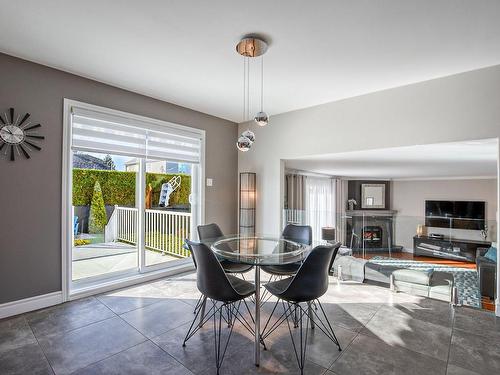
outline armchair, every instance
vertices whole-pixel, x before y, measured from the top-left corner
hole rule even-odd
[[[496,299],[496,268],[497,266],[495,262],[485,257],[484,256],[488,250],[488,248],[478,248],[476,252],[476,263],[479,280],[481,295],[486,296],[492,299]]]

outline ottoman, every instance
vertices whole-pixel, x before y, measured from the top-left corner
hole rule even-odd
[[[451,273],[429,270],[400,269],[393,272],[391,276],[391,289],[396,292],[405,292],[414,295],[422,296],[449,302],[455,305],[457,296],[454,282],[454,278]]]

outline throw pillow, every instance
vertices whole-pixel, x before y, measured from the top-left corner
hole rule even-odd
[[[493,247],[490,247],[484,256],[486,258],[496,263],[497,261],[497,248],[492,246]]]

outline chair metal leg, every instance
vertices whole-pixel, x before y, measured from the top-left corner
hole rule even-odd
[[[204,309],[199,308],[189,328],[182,345],[184,348],[186,345],[186,343],[203,325],[205,323],[211,318],[214,313],[215,309],[215,305],[213,305],[206,314]],[[206,305],[206,297],[204,297],[204,302]],[[200,321],[197,323],[198,319]]]
[[[286,319],[288,328],[298,365],[302,375],[304,372],[304,368],[306,360],[307,343],[309,327],[309,315],[302,309],[298,303],[294,303],[294,315],[296,311],[298,314],[298,320],[299,336],[298,341],[300,341],[299,345],[296,344],[294,337],[294,332],[292,331],[290,323],[288,318]],[[305,333],[304,331],[303,320],[305,314],[306,318]]]
[[[200,310],[201,312],[199,325],[200,329],[202,327],[204,323],[203,319],[205,315],[206,306],[207,298],[206,296],[203,296],[203,299],[201,303],[201,307]]]
[[[199,299],[198,299],[197,303],[193,312],[193,314],[196,314],[201,305],[201,303],[203,299],[203,295],[200,295]]]
[[[326,326],[323,321],[319,316],[316,311],[312,310],[317,319],[316,322],[317,323],[317,327],[334,343],[338,346],[338,351],[343,351],[328,318],[320,301],[317,299],[316,301],[320,308],[320,310],[326,323]]]
[[[233,331],[234,325],[230,326],[227,338],[225,343],[221,347],[222,331],[223,310],[226,309],[226,311],[232,310],[233,306],[229,306],[233,304],[229,304],[223,303],[217,310],[213,316],[214,341],[215,347],[215,351],[217,374],[221,373],[220,372],[220,368],[223,362],[231,336]]]
[[[308,315],[309,316],[311,323],[311,329],[313,329],[315,328],[314,319],[312,312],[312,303],[310,300],[308,303],[307,301]]]

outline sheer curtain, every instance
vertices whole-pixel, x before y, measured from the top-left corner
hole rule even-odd
[[[335,180],[328,178],[308,177],[305,179],[305,207],[306,223],[312,227],[313,239],[315,241],[321,241],[321,228],[326,226],[331,227],[335,227]]]

